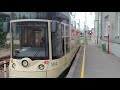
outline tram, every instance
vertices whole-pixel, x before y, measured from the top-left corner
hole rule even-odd
[[[17,13],[12,13],[12,20],[10,20],[10,31],[11,39],[10,37],[11,43],[11,56],[9,66],[9,78],[58,78],[62,73],[65,70],[69,67],[76,53],[80,46],[79,41],[78,35],[76,32],[76,28],[72,26],[71,25],[69,22],[70,18],[69,13],[67,12],[65,13],[68,13],[68,15],[64,15],[59,12],[15,12]]]

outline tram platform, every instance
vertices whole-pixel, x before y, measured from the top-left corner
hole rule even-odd
[[[84,46],[82,46],[78,53],[77,54],[77,55],[74,62],[73,63],[71,69],[70,69],[68,74],[66,78],[120,78],[120,58],[112,54],[108,54],[103,52],[101,48],[94,44],[96,43],[92,41],[90,41],[89,41],[87,46],[86,44],[86,49],[84,54]],[[84,64],[83,62],[84,60]]]

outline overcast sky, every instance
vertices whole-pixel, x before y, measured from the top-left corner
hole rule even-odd
[[[86,12],[87,22],[87,26],[88,24],[89,29],[94,28],[94,23],[95,13],[93,12]],[[80,25],[82,29],[84,28],[85,16],[85,12],[73,12],[73,15],[74,13],[77,20],[77,24],[79,21],[78,19],[80,19]],[[91,13],[92,13],[92,14],[91,15]]]

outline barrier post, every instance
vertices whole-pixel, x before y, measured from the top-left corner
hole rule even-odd
[[[4,60],[4,78],[7,78],[6,67],[6,60]]]

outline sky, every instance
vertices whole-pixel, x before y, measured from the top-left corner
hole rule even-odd
[[[80,18],[80,27],[82,31],[84,28],[85,16],[85,12],[72,12],[73,16],[75,13],[75,18],[78,24],[79,20]],[[89,29],[94,28],[94,23],[95,13],[93,12],[86,12],[87,22],[87,26],[88,24]],[[92,13],[92,14],[91,15],[91,13]]]

